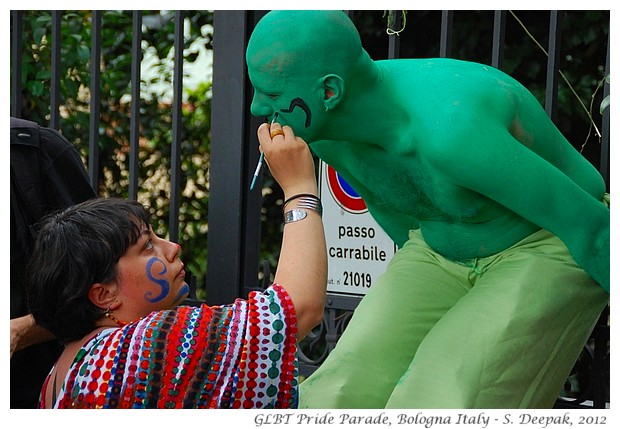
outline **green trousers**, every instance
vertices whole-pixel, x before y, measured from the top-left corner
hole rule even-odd
[[[499,254],[460,263],[447,260],[429,248],[418,231],[411,231],[408,242],[394,256],[386,270],[361,301],[338,344],[318,370],[300,385],[300,408],[399,408],[403,409],[454,408],[551,408],[609,298],[608,294],[577,265],[560,239],[544,230],[540,230]]]

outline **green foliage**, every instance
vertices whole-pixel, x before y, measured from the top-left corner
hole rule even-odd
[[[193,91],[189,92],[186,107],[183,111],[183,123],[186,134],[183,139],[181,150],[184,155],[181,160],[182,181],[181,208],[179,215],[180,234],[179,240],[183,247],[183,259],[189,271],[197,276],[197,284],[201,286],[198,292],[199,298],[205,299],[203,288],[205,281],[207,258],[207,243],[206,239],[208,230],[207,216],[209,205],[209,164],[211,117],[211,82],[206,82]],[[164,218],[168,220],[168,212]]]
[[[138,200],[149,207],[153,218],[153,228],[159,235],[166,236],[168,231],[172,129],[172,112],[167,91],[172,81],[172,71],[168,60],[174,45],[174,12],[143,11],[142,49],[154,59],[155,74],[146,81],[143,73],[141,84],[140,116],[139,183]],[[103,196],[127,197],[129,184],[129,152],[131,103],[132,11],[103,11],[102,16],[100,90],[101,94],[99,138],[100,166],[98,193]],[[179,222],[179,240],[183,247],[183,258],[189,271],[196,276],[198,285],[203,285],[206,268],[206,243],[208,200],[208,167],[209,163],[211,82],[205,82],[195,89],[186,91],[182,114],[185,134],[181,138],[181,191]],[[91,11],[64,11],[61,16],[61,70],[60,93],[61,132],[79,149],[86,163],[88,158],[90,107]],[[24,11],[23,29],[22,116],[46,126],[49,122],[52,33],[51,28],[51,13],[47,11]],[[194,11],[186,15],[185,47],[197,41],[212,50],[212,12]],[[189,51],[184,59],[187,64],[196,60],[196,54]]]

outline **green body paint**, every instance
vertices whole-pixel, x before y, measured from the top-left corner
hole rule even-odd
[[[254,115],[268,117],[280,111],[279,122],[292,127],[318,157],[336,169],[365,201],[371,214],[399,247],[405,247],[411,230],[418,230],[432,252],[454,263],[495,256],[542,229],[559,237],[579,266],[608,293],[609,289],[610,210],[601,203],[605,193],[605,183],[595,168],[565,139],[530,92],[507,74],[487,65],[451,59],[406,59],[373,61],[361,45],[358,31],[343,11],[271,11],[259,22],[250,38],[246,57],[249,75],[255,90],[251,110]],[[362,366],[330,356],[306,389],[319,385],[329,368],[347,365],[364,371]],[[365,342],[363,328],[345,352],[364,362],[365,358],[351,349]],[[390,265],[385,277],[394,284],[409,281],[394,274],[398,268]],[[367,320],[356,319],[361,325],[374,323],[369,317],[383,310],[365,304]],[[284,113],[293,100],[302,101],[305,108]],[[608,295],[601,290],[595,305],[600,307]],[[362,300],[380,302],[377,293]],[[403,322],[415,327],[415,316]],[[399,355],[387,346],[383,353]],[[368,388],[379,382],[370,378]],[[356,407],[355,400],[343,406]],[[415,347],[407,351],[413,359]],[[503,273],[506,280],[515,273]],[[554,284],[552,276],[545,284]],[[576,301],[574,311],[580,311]]]

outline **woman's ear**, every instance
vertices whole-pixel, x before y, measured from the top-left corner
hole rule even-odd
[[[117,285],[113,282],[108,283],[96,283],[91,286],[88,293],[89,300],[96,306],[102,309],[114,309],[120,305],[120,302],[117,297]]]
[[[321,98],[326,111],[334,109],[341,101],[344,93],[344,80],[340,76],[333,74],[322,76],[321,81]]]

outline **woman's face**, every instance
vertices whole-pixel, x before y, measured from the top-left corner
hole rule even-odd
[[[117,281],[123,304],[131,306],[132,310],[143,317],[153,311],[173,308],[178,305],[189,295],[190,289],[184,279],[185,275],[184,264],[179,258],[180,248],[179,244],[157,237],[150,227],[143,226],[139,239],[120,259],[117,266]]]

